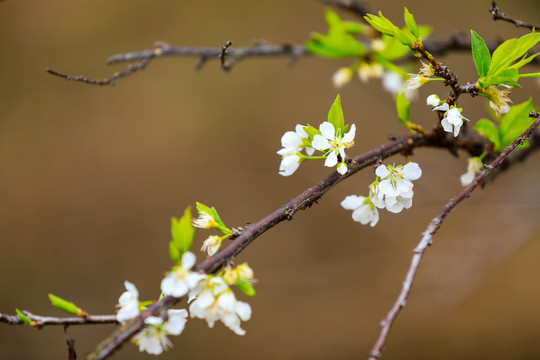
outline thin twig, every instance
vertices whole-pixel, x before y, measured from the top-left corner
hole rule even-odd
[[[125,70],[118,72],[107,78],[101,79],[92,79],[82,75],[77,76],[64,73],[49,69],[46,70],[49,74],[61,77],[65,79],[93,85],[109,85],[113,84],[118,80],[133,74],[138,71],[144,69],[150,61],[158,57],[169,56],[178,56],[199,57],[196,67],[198,70],[210,59],[220,59],[223,70],[229,70],[238,62],[244,59],[252,57],[288,57],[293,60],[310,54],[304,45],[294,45],[288,44],[278,45],[259,43],[252,47],[245,47],[230,49],[226,52],[227,58],[229,59],[226,63],[222,54],[231,45],[225,45],[219,48],[197,47],[183,47],[171,46],[162,42],[157,42],[153,48],[144,50],[113,55],[107,61],[108,65],[119,63],[137,61],[129,65]]]
[[[229,71],[232,67],[234,63],[235,62],[229,61],[231,62],[226,62],[225,58],[227,53],[227,49],[232,45],[232,41],[228,41],[222,46],[222,50],[220,56],[222,70]]]
[[[489,10],[492,15],[494,21],[495,20],[501,20],[506,21],[512,23],[517,27],[522,27],[531,29],[531,30],[540,28],[540,26],[529,23],[524,22],[520,20],[514,18],[505,13],[500,11],[496,2],[497,1],[492,1],[492,4],[490,10]]]
[[[532,116],[537,118],[528,129],[510,145],[491,163],[485,166],[484,170],[474,179],[472,183],[468,186],[459,194],[450,201],[430,223],[424,232],[421,240],[415,249],[410,266],[408,270],[399,295],[386,317],[381,323],[382,328],[378,338],[370,354],[369,360],[375,360],[380,358],[385,345],[387,341],[390,330],[399,313],[405,306],[413,284],[414,279],[418,270],[420,262],[425,251],[432,243],[433,236],[440,227],[443,221],[453,208],[472,193],[484,180],[493,170],[499,166],[518,145],[522,144],[529,135],[531,135],[540,122],[537,116]]]
[[[60,317],[40,316],[27,311],[22,311],[29,319],[35,322],[35,326],[39,328],[48,325],[79,325],[102,324],[117,324],[116,315],[88,315],[84,317],[66,317],[64,318]],[[23,325],[24,323],[18,315],[11,315],[0,313],[0,323],[6,323],[12,325]]]

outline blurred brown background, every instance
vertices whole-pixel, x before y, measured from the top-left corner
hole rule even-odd
[[[147,69],[110,87],[99,87],[64,81],[46,74],[44,68],[101,78],[122,68],[104,65],[111,54],[148,48],[157,40],[184,46],[218,46],[231,39],[235,46],[248,46],[260,38],[272,43],[304,43],[311,31],[326,32],[322,4],[314,0],[280,1],[144,1],[140,0],[46,1],[4,0],[0,5],[0,134],[0,312],[13,313],[15,307],[46,315],[63,315],[48,304],[47,292],[68,298],[94,314],[112,313],[126,278],[138,286],[142,299],[157,298],[163,272],[170,268],[168,248],[170,218],[197,201],[216,206],[228,226],[239,226],[258,220],[331,172],[320,163],[306,163],[289,179],[278,175],[280,136],[297,123],[319,125],[323,120],[337,92],[329,82],[334,70],[352,62],[305,58],[289,68],[286,59],[261,59],[242,61],[228,74],[212,61],[200,71],[194,71],[195,58],[166,58],[153,61]],[[224,359],[365,359],[379,331],[379,323],[398,294],[413,249],[430,219],[461,189],[458,177],[466,170],[466,155],[456,159],[441,150],[419,149],[413,159],[421,164],[425,176],[416,182],[414,207],[396,216],[384,211],[375,229],[358,224],[338,204],[348,194],[365,194],[374,174],[366,170],[332,190],[317,205],[264,234],[237,259],[249,262],[258,277],[257,296],[248,300],[253,308],[253,318],[243,325],[248,334],[241,338],[219,324],[211,331],[202,320],[190,320],[183,335],[172,339],[176,347],[161,358]],[[540,357],[540,215],[539,153],[525,165],[496,179],[496,183],[476,193],[449,216],[426,255],[406,310],[394,326],[384,359],[528,359]],[[436,25],[433,37],[473,28],[482,36],[492,39],[523,35],[525,31],[503,22],[493,22],[488,12],[490,1],[372,1],[370,7],[401,23],[403,5],[407,6],[419,23]],[[348,153],[355,155],[386,142],[388,133],[405,133],[395,117],[394,105],[377,80],[366,86],[356,80],[340,91],[347,123],[357,123],[356,146]],[[0,325],[0,359],[65,359],[67,354],[61,327],[34,328]],[[113,330],[113,326],[70,327],[80,357]],[[539,23],[539,1],[500,1],[500,8],[523,20]],[[414,120],[429,127],[434,118],[423,99],[431,93],[447,94],[439,84],[423,90],[412,108]],[[457,53],[443,59],[464,81],[476,79],[472,57]],[[487,116],[485,100],[465,98],[461,103],[465,116],[474,120]],[[522,82],[528,90],[515,90],[512,97],[517,104],[540,92],[533,80]],[[142,359],[150,357],[129,344],[114,359]],[[199,231],[196,248],[209,233]],[[400,156],[389,161],[404,162]]]

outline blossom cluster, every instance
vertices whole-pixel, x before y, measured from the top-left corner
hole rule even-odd
[[[279,167],[279,173],[284,176],[290,176],[295,172],[303,161],[313,159],[325,159],[324,165],[328,167],[333,167],[337,165],[337,171],[342,175],[347,172],[346,157],[345,150],[353,146],[356,129],[354,123],[350,128],[344,124],[343,115],[340,98],[338,94],[328,114],[328,121],[323,122],[317,129],[310,125],[305,126],[297,124],[294,131],[287,131],[281,138],[282,149],[276,152],[283,157]],[[323,156],[312,156],[316,150],[322,152]],[[307,155],[300,153],[305,149]]]
[[[380,165],[376,168],[376,180],[369,187],[369,197],[352,195],[348,196],[341,202],[341,206],[347,210],[353,210],[352,219],[364,225],[369,224],[374,227],[379,219],[378,209],[385,209],[393,213],[398,213],[412,206],[412,199],[414,194],[412,181],[421,178],[422,172],[418,164],[413,162],[410,162],[404,166]]]

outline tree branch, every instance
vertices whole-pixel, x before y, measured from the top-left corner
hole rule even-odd
[[[492,1],[492,4],[490,10],[489,10],[492,15],[494,21],[501,20],[506,21],[512,23],[517,27],[522,27],[531,29],[531,30],[540,28],[540,26],[529,23],[524,22],[520,20],[514,18],[505,13],[500,11],[499,9],[496,1]]]
[[[484,180],[492,171],[501,165],[501,164],[516,147],[524,142],[527,137],[531,135],[540,122],[538,118],[538,113],[531,113],[531,117],[537,118],[528,129],[510,145],[491,163],[485,166],[484,170],[475,178],[471,184],[449,202],[430,223],[424,232],[421,240],[415,249],[410,266],[403,283],[401,292],[386,317],[381,323],[382,328],[378,338],[370,354],[369,360],[375,360],[380,358],[385,345],[387,341],[390,330],[393,324],[400,312],[405,306],[423,255],[428,246],[432,244],[433,236],[440,227],[443,221],[453,208],[472,193]]]
[[[117,324],[116,315],[88,315],[84,317],[53,317],[36,315],[27,311],[22,311],[29,319],[35,322],[35,326],[39,328],[48,325],[79,325],[102,324]],[[11,315],[0,313],[0,323],[6,323],[12,325],[23,325],[24,323],[18,315]]]

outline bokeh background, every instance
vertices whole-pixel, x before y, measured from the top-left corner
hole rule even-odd
[[[180,216],[185,207],[198,201],[217,207],[228,226],[242,226],[260,219],[332,171],[317,163],[306,163],[290,178],[278,176],[280,136],[298,123],[320,125],[336,95],[329,78],[337,68],[352,63],[309,57],[289,67],[286,59],[254,59],[241,62],[228,74],[211,61],[200,71],[194,70],[195,58],[163,58],[152,62],[146,70],[106,88],[70,82],[46,74],[45,68],[101,79],[123,68],[104,65],[111,54],[148,48],[158,39],[174,45],[219,47],[229,39],[237,46],[249,46],[261,38],[271,43],[303,43],[312,31],[326,32],[322,4],[314,0],[202,1],[145,1],[139,0],[47,1],[3,0],[0,7],[0,312],[14,313],[15,306],[38,314],[62,316],[46,299],[49,292],[73,301],[93,314],[111,314],[127,278],[137,285],[143,299],[157,298],[162,275],[171,265],[168,255],[170,216]],[[414,248],[430,219],[461,189],[458,176],[466,171],[466,155],[456,158],[441,150],[418,149],[412,159],[420,163],[425,175],[415,183],[414,208],[397,215],[383,212],[376,228],[359,225],[338,204],[348,194],[366,194],[373,172],[364,171],[329,192],[316,205],[265,233],[237,258],[255,268],[258,295],[248,299],[253,309],[253,318],[243,325],[248,334],[240,338],[219,323],[210,331],[202,320],[190,320],[183,335],[172,339],[175,345],[162,359],[365,359],[379,331],[379,323],[397,296]],[[537,153],[522,166],[497,178],[496,182],[477,192],[450,215],[427,252],[407,306],[392,331],[384,359],[528,359],[540,357],[540,182],[540,157]],[[405,4],[420,23],[435,25],[433,37],[474,29],[485,38],[502,39],[526,33],[510,24],[490,20],[490,1],[408,1],[372,0],[370,7],[399,22]],[[366,86],[356,80],[340,91],[347,123],[357,123],[356,145],[349,153],[355,155],[386,142],[388,134],[406,133],[396,119],[392,99],[376,79]],[[41,330],[0,324],[0,359],[60,359],[68,357],[61,327],[47,327]],[[69,328],[80,358],[114,329],[110,325]],[[500,1],[500,8],[523,20],[540,23],[539,1]],[[430,128],[434,118],[423,99],[431,93],[447,94],[439,83],[422,90],[412,108],[413,120]],[[472,58],[462,53],[442,58],[464,81],[476,79]],[[462,99],[465,116],[473,120],[488,116],[484,99]],[[526,90],[513,91],[516,104],[540,93],[537,82],[526,79]],[[115,359],[149,359],[128,343]],[[199,231],[194,245],[198,248],[209,233]],[[398,155],[389,161],[404,162]]]

